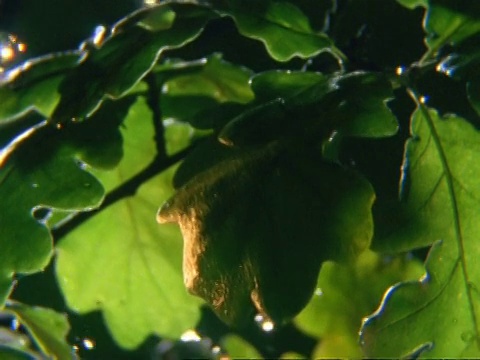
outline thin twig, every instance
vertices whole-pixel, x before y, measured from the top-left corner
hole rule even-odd
[[[152,119],[155,132],[155,140],[158,159],[162,159],[167,157],[166,145],[165,142],[165,130],[163,125],[161,108],[160,104],[161,94],[161,87],[157,84],[156,77],[154,73],[150,72],[145,78],[148,88],[147,104],[152,112]]]

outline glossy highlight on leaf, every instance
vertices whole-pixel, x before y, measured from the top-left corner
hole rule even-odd
[[[372,232],[370,210],[373,200],[373,193],[369,185],[355,173],[317,159],[304,150],[286,150],[276,142],[267,146],[250,150],[220,149],[223,160],[199,172],[186,182],[158,213],[158,222],[178,222],[184,238],[184,250],[183,269],[185,286],[193,293],[205,299],[222,319],[236,326],[242,326],[251,322],[255,313],[259,313],[281,324],[300,311],[310,298],[321,263],[328,259],[345,259],[354,257],[368,246]],[[292,274],[291,268],[298,269]]]

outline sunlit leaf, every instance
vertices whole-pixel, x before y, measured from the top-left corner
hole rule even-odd
[[[226,350],[227,354],[232,358],[239,359],[261,359],[263,358],[256,348],[251,344],[237,335],[229,334],[221,339],[222,348]]]
[[[249,2],[248,7],[240,1],[233,1],[232,9],[228,11],[235,21],[239,30],[242,35],[262,41],[271,57],[279,61],[287,61],[296,56],[306,58],[316,55],[323,51],[331,49],[333,44],[326,34],[312,30],[307,17],[300,9],[290,2],[282,1],[270,1],[263,3]]]
[[[478,180],[480,169],[478,165],[480,135],[475,128],[463,119],[452,115],[441,118],[437,112],[420,105],[412,117],[411,131],[412,135],[406,146],[402,185],[402,204],[388,220],[388,230],[378,231],[375,240],[376,247],[391,251],[425,246],[440,241],[431,251],[427,260],[427,275],[417,282],[402,284],[388,291],[380,308],[364,326],[363,337],[368,355],[382,357],[406,355],[424,349],[424,357],[476,357],[480,356],[479,333],[480,300],[478,290],[479,269],[475,262],[480,255],[477,239],[479,219]]]
[[[391,257],[383,257],[370,251],[366,251],[352,264],[340,264],[332,262],[324,263],[321,270],[314,295],[307,306],[294,320],[297,327],[311,336],[319,338],[319,342],[312,357],[317,358],[362,358],[363,354],[358,339],[358,333],[363,317],[372,313],[378,305],[384,292],[388,287],[401,281],[416,279],[423,274],[424,268],[418,260],[410,259],[405,256]]]
[[[56,55],[51,55],[28,61],[16,68],[10,70],[0,78],[0,102],[2,105],[0,108],[0,122],[8,121],[15,117],[17,117],[30,110],[34,109],[46,117],[49,117],[58,102],[60,96],[57,90],[58,86],[64,77],[66,72],[77,64],[80,59],[80,53],[73,52]]]
[[[66,315],[60,314],[48,308],[33,307],[16,302],[7,302],[6,309],[16,315],[19,322],[24,325],[43,353],[59,360],[75,358],[72,347],[67,343],[65,338],[70,328]]]
[[[185,246],[183,265],[186,287],[193,293],[205,299],[222,319],[238,326],[249,323],[257,312],[279,324],[292,317],[304,306],[312,294],[321,262],[331,258],[337,259],[353,257],[368,246],[371,233],[370,207],[374,196],[369,185],[355,173],[322,161],[298,145],[289,150],[276,143],[260,148],[247,149],[227,148],[206,142],[192,153],[192,157],[205,160],[176,180],[177,185],[185,183],[161,209],[158,216],[159,222],[178,222],[183,234]],[[216,153],[214,160],[200,154]]]
[[[74,118],[84,118],[96,110],[105,97],[117,98],[122,96],[137,83],[154,66],[160,55],[165,50],[180,47],[196,38],[200,33],[207,21],[216,15],[208,8],[190,3],[180,4],[173,3],[142,10],[137,14],[118,23],[113,30],[113,35],[104,42],[101,47],[91,49],[83,62],[72,72],[66,77],[60,86],[61,99],[52,116],[55,123],[61,123]]]
[[[135,348],[150,335],[155,334],[165,337],[177,338],[186,330],[194,327],[199,317],[199,300],[187,294],[183,285],[181,269],[182,242],[180,234],[174,226],[159,227],[155,220],[155,213],[159,204],[172,194],[171,181],[174,169],[170,169],[145,182],[137,191],[134,197],[128,197],[108,207],[68,234],[58,245],[57,278],[68,305],[71,309],[80,313],[101,310],[106,323],[115,340],[122,346],[128,348]],[[118,167],[108,173],[96,173],[108,189],[114,188],[148,165],[155,155],[154,137],[150,111],[143,100],[139,100],[131,109],[122,129],[125,147],[125,155]],[[185,146],[190,138],[172,130],[167,132],[167,143],[172,150]]]
[[[428,5],[428,0],[397,0],[397,2],[410,9],[413,9],[417,7],[421,6],[426,8]]]

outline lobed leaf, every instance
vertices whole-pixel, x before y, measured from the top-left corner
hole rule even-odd
[[[195,151],[192,158],[206,159],[193,170],[186,165],[188,172],[175,182],[182,187],[159,211],[158,219],[161,223],[178,221],[184,238],[184,251],[183,268],[185,285],[193,293],[205,299],[223,320],[240,327],[252,320],[256,312],[277,323],[283,323],[301,310],[311,296],[320,265],[329,258],[342,259],[353,257],[368,246],[371,230],[370,208],[373,200],[373,193],[369,185],[355,173],[320,160],[297,144],[290,149],[276,143],[251,149],[226,148],[211,142],[206,142]],[[211,159],[200,154],[216,153],[218,157]]]
[[[250,2],[247,7],[240,1],[231,1],[231,7],[227,10],[227,14],[233,18],[237,26],[240,33],[245,36],[262,41],[271,57],[278,61],[287,61],[295,57],[308,58],[316,55],[323,51],[332,50],[333,44],[331,40],[326,34],[312,30],[308,19],[298,7],[291,3],[286,1],[270,1],[263,3]]]
[[[71,125],[60,130],[46,126],[45,123],[30,129],[2,150],[0,164],[0,191],[2,216],[0,220],[0,257],[1,291],[0,299],[4,300],[10,290],[5,280],[10,278],[16,273],[32,273],[43,269],[48,263],[52,255],[52,239],[46,224],[53,209],[69,212],[90,210],[99,205],[104,195],[103,187],[93,175],[86,171],[87,163],[100,167],[108,167],[114,165],[121,157],[121,139],[116,133],[124,112],[128,109],[130,100],[125,99],[117,104],[113,111],[108,103],[98,114],[102,121],[94,117],[81,124]]]
[[[414,354],[424,357],[478,357],[480,353],[480,330],[479,325],[480,305],[477,287],[480,275],[476,260],[480,254],[477,245],[479,196],[477,179],[480,169],[476,160],[480,154],[478,146],[480,138],[477,130],[463,119],[456,116],[440,117],[437,112],[420,105],[412,117],[411,129],[412,137],[406,145],[402,185],[402,206],[395,209],[389,225],[391,231],[379,235],[374,242],[375,247],[388,251],[398,251],[429,245],[438,241],[431,250],[426,263],[427,274],[417,282],[403,283],[388,290],[380,307],[365,323],[362,330],[365,350],[369,356],[383,357]]]
[[[178,230],[172,227],[163,227],[159,229],[155,222],[154,216],[158,202],[164,201],[171,193],[171,180],[174,169],[170,169],[146,182],[138,189],[134,197],[127,197],[106,208],[71,232],[58,244],[56,270],[57,278],[68,305],[71,309],[80,313],[101,310],[106,323],[115,340],[124,348],[135,348],[152,334],[170,338],[178,338],[183,332],[194,327],[199,318],[199,301],[187,294],[182,284],[181,263],[182,243]],[[128,179],[148,165],[155,155],[154,130],[150,120],[151,114],[144,100],[139,99],[131,109],[122,129],[125,146],[125,154],[118,167],[108,173],[95,172],[107,189],[112,189]],[[189,138],[182,129],[171,130],[166,130],[169,152],[185,145]]]
[[[82,63],[66,77],[60,86],[61,99],[54,111],[51,121],[55,123],[62,123],[77,118],[82,119],[92,114],[106,97],[118,98],[123,96],[140,81],[142,77],[152,69],[163,51],[183,46],[197,37],[207,22],[216,16],[214,12],[205,7],[191,3],[170,3],[142,10],[119,22],[112,30],[112,35],[103,42],[100,47],[90,49]]]

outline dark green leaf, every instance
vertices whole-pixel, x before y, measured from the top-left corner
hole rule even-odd
[[[425,357],[478,357],[480,353],[480,299],[478,291],[480,273],[475,261],[480,255],[477,236],[480,220],[478,212],[479,202],[478,188],[479,168],[478,163],[480,138],[477,130],[463,119],[452,115],[442,118],[434,111],[420,105],[412,118],[411,131],[413,136],[407,143],[403,168],[402,191],[402,206],[392,210],[387,232],[378,231],[373,245],[387,251],[396,251],[425,246],[441,240],[431,251],[427,260],[427,274],[417,282],[401,284],[387,292],[380,308],[364,326],[363,333],[367,354],[374,357],[405,356],[425,347]]]
[[[12,348],[6,346],[0,345],[0,358],[3,360],[40,360],[38,359],[40,358],[35,355],[18,349]]]
[[[294,146],[292,151],[275,142],[262,148],[238,150],[214,146],[208,149],[208,142],[206,151],[220,154],[215,160],[205,160],[215,165],[199,164],[208,170],[200,171],[177,191],[176,195],[163,206],[158,215],[159,222],[179,222],[184,239],[184,277],[187,288],[193,293],[205,299],[225,321],[240,326],[249,322],[257,312],[280,324],[300,311],[311,296],[321,263],[329,258],[344,259],[353,257],[368,246],[372,230],[370,210],[374,195],[369,185],[355,173],[320,160],[300,146]],[[193,174],[187,173],[181,183]]]
[[[359,72],[345,75],[328,77],[315,73],[274,71],[260,74],[252,78],[252,87],[261,105],[251,107],[228,123],[222,131],[220,137],[224,143],[233,145],[256,144],[284,137],[301,137],[305,140],[314,138],[318,142],[325,140],[334,132],[343,136],[382,137],[393,135],[397,130],[397,120],[385,103],[393,96],[390,83],[384,78],[376,74]]]
[[[443,46],[447,44],[455,46],[471,36],[480,32],[480,5],[477,1],[461,0],[453,2],[446,0],[434,0],[429,2],[425,18],[424,26],[427,33],[426,42],[429,50],[424,59],[434,54]]]
[[[467,83],[467,92],[468,98],[472,106],[480,117],[480,78],[476,78]]]
[[[174,169],[170,169],[144,183],[137,191],[135,197],[128,197],[102,210],[86,222],[68,234],[58,245],[57,278],[68,305],[72,309],[80,313],[101,310],[106,323],[115,340],[124,348],[135,348],[152,334],[170,338],[177,338],[185,331],[194,327],[199,317],[199,300],[188,295],[183,286],[181,268],[182,244],[180,234],[176,228],[167,226],[159,229],[154,216],[158,202],[164,201],[172,193],[171,180]],[[139,172],[151,162],[155,154],[154,132],[149,109],[144,100],[138,100],[131,109],[122,129],[125,146],[125,154],[118,167],[110,172],[95,172],[107,189],[112,189]],[[168,152],[185,147],[188,143],[189,137],[184,126],[180,128],[170,124],[166,130]]]
[[[52,121],[56,123],[62,123],[73,119],[86,117],[95,111],[106,96],[116,98],[123,96],[152,68],[164,50],[180,47],[196,38],[200,33],[207,21],[216,16],[212,11],[205,7],[186,3],[184,4],[166,4],[141,11],[138,15],[119,23],[113,30],[113,35],[109,38],[98,48],[91,48],[84,61],[72,72],[64,80],[60,86],[61,99],[52,116]]]
[[[90,210],[99,205],[103,198],[104,192],[103,188],[96,178],[86,171],[87,164],[107,169],[115,164],[122,158],[121,139],[118,128],[132,100],[126,98],[114,104],[107,101],[97,115],[80,124],[71,124],[59,130],[43,125],[25,131],[26,139],[18,139],[2,150],[1,157],[0,180],[1,211],[3,215],[0,222],[0,275],[11,277],[14,272],[31,273],[40,270],[46,266],[52,254],[52,240],[46,225],[53,209],[65,212]],[[5,294],[2,287],[2,301]]]
[[[27,330],[43,353],[55,359],[64,360],[75,358],[73,348],[67,343],[65,339],[70,328],[66,315],[60,314],[48,308],[34,307],[19,303],[9,301],[6,307],[7,311],[12,312],[17,318],[20,323],[25,326]]]
[[[235,21],[239,30],[242,35],[262,41],[271,57],[278,61],[287,61],[297,56],[303,58],[308,58],[318,54],[323,51],[329,50],[333,50],[333,44],[326,34],[312,30],[307,17],[303,14],[299,8],[289,2],[283,1],[268,1],[263,4],[251,3],[247,6],[242,1],[232,1],[233,5],[227,12]]]
[[[0,80],[0,102],[2,105],[0,108],[0,123],[11,120],[30,110],[34,109],[46,117],[49,117],[59,100],[59,95],[57,91],[58,86],[64,77],[66,72],[77,64],[80,58],[80,53],[65,53],[58,55],[53,55],[31,60],[16,68],[9,70]]]

